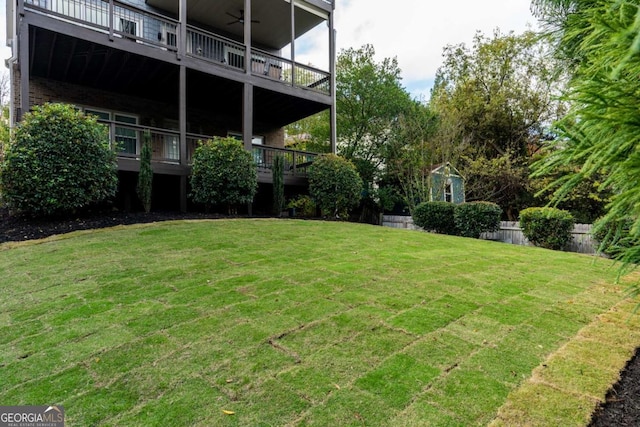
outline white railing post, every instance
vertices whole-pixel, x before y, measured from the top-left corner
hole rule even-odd
[[[114,12],[115,8],[114,4],[114,0],[109,0],[109,40],[112,41],[114,40]]]

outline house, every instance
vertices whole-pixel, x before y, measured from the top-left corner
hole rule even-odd
[[[431,178],[430,201],[444,201],[458,204],[465,202],[465,198],[464,177],[449,163],[438,165],[431,170]]]
[[[190,164],[197,141],[217,136],[232,136],[242,140],[246,149],[252,151],[259,168],[259,183],[267,187],[271,182],[270,166],[275,153],[282,153],[286,160],[285,185],[306,185],[306,167],[313,161],[314,153],[285,149],[283,126],[329,108],[332,125],[332,149],[335,153],[335,61],[334,0],[7,0],[7,43],[12,49],[12,56],[7,62],[11,75],[11,122],[16,123],[31,106],[47,102],[71,103],[93,115],[109,127],[112,143],[117,146],[121,196],[126,202],[134,198],[142,133],[149,128],[152,136],[155,201],[158,196],[165,205],[186,210]],[[324,69],[302,64],[296,60],[319,41],[325,62]]]

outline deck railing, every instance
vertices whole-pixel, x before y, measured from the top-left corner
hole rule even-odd
[[[104,120],[98,120],[109,128],[110,142],[112,148],[117,152],[117,156],[122,158],[139,159],[144,138],[144,132],[148,130],[150,134],[152,150],[152,161],[170,164],[181,164],[180,151],[180,136],[178,131]],[[308,168],[318,155],[313,153],[254,144],[252,148],[252,155],[260,173],[269,174],[273,166],[274,157],[281,155],[284,159],[284,173],[291,176],[306,177]],[[199,142],[214,138],[211,136],[187,133],[186,141],[187,164],[191,164],[194,152]]]
[[[105,124],[109,129],[110,145],[117,153],[118,157],[138,159],[140,155],[143,142],[144,142],[144,132],[148,130],[150,132],[152,151],[152,160],[165,163],[176,164],[180,164],[180,139],[178,131],[131,124],[113,121],[99,120],[99,122]]]
[[[254,159],[260,170],[270,173],[270,171],[273,167],[274,158],[279,155],[283,157],[284,161],[284,171],[285,175],[306,176],[308,168],[319,154],[314,153],[292,150],[287,149],[253,144],[253,152]]]
[[[181,52],[180,33],[181,22],[168,17],[114,0],[19,0],[24,2],[25,8],[44,12],[49,15],[106,33],[111,37],[126,38],[145,45],[180,53],[218,65],[245,71],[245,56],[246,48],[243,44],[191,25],[187,26],[185,46],[186,52]],[[330,73],[297,63],[270,53],[252,48],[251,57],[251,74],[278,81],[284,84],[316,91],[327,95],[331,95],[331,82]],[[331,5],[333,0],[322,0]]]
[[[278,80],[290,85],[292,84],[292,74],[293,62],[291,61],[257,49],[252,49],[252,73],[255,75],[260,75],[272,79]]]
[[[218,64],[222,64],[240,70],[244,70],[244,59],[246,50],[244,45],[227,38],[215,34],[192,26],[187,26],[187,42],[186,47],[188,55],[199,58]]]

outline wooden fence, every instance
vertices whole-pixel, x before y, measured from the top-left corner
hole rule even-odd
[[[482,233],[481,239],[496,241],[518,245],[533,246],[524,236],[518,222],[502,221],[500,227],[499,231],[492,233]],[[597,251],[597,243],[592,239],[591,232],[592,224],[576,224],[572,232],[572,238],[567,251],[588,254],[595,254]],[[415,230],[421,230],[413,222],[412,216],[384,215],[382,226]]]

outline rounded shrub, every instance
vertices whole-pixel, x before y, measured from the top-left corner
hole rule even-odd
[[[118,183],[116,157],[114,151],[110,149],[107,127],[96,122],[95,117],[87,116],[70,105],[60,104],[45,104],[41,106],[35,106],[32,111],[26,114],[16,130],[14,140],[8,146],[0,171],[0,185],[4,200],[10,209],[30,216],[47,216],[65,213],[107,200],[115,195]]]
[[[207,211],[214,205],[226,206],[228,214],[234,205],[251,203],[257,191],[257,167],[250,152],[245,150],[241,142],[233,138],[217,138],[200,143],[194,152],[190,182],[191,186],[191,197],[194,202],[204,204]]]
[[[535,245],[545,248],[557,250],[561,250],[565,248],[571,239],[571,234],[574,224],[574,218],[569,212],[559,209],[546,207],[542,208],[528,208],[520,212],[520,226],[525,237]]]
[[[308,176],[309,180],[309,190],[310,194],[325,215],[342,218],[347,218],[349,211],[358,205],[362,195],[363,183],[353,163],[343,158],[333,154],[329,154],[318,157],[309,168]]]
[[[442,201],[435,201],[431,202],[424,202],[419,204],[414,211],[413,216],[414,224],[422,228],[427,231],[431,231],[442,234],[456,235],[459,234],[454,217],[455,205],[451,203]]]
[[[307,218],[315,217],[316,213],[316,204],[310,196],[305,195],[301,195],[296,198],[292,200],[287,204],[287,208],[291,209],[295,209],[295,215]]]
[[[479,238],[482,232],[493,232],[499,230],[502,210],[497,204],[490,202],[479,201],[460,204],[455,206],[454,214],[455,224],[461,236],[475,238]]]

